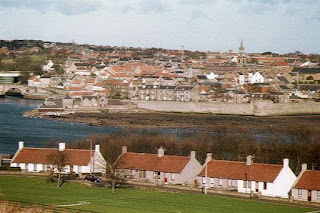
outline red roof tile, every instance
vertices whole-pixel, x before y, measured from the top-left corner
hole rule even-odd
[[[304,172],[299,180],[294,187],[295,188],[301,189],[316,190],[320,190],[320,171],[310,170],[308,170]]]
[[[190,160],[190,157],[179,156],[167,155],[160,157],[156,154],[136,153],[128,152],[122,155],[121,155],[117,162],[117,168],[120,169],[133,169],[151,171],[155,171],[175,173],[180,173],[185,167]]]
[[[56,153],[59,150],[56,148],[22,148],[19,152],[17,156],[13,159],[12,163],[31,163],[46,164],[50,164],[50,161],[49,156]],[[90,160],[90,155],[91,151],[89,150],[73,149],[65,149],[64,151],[66,154],[68,159],[67,164],[72,165],[77,165],[84,166],[89,164]]]
[[[280,172],[283,167],[280,165],[254,163],[248,167],[245,162],[229,161],[217,160],[213,160],[208,163],[207,169],[207,173],[208,177],[212,177],[229,179],[242,180],[258,181],[267,182],[273,182],[276,178]],[[200,176],[205,176],[205,167],[199,175]]]

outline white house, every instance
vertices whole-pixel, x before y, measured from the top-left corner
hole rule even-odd
[[[265,80],[261,73],[260,72],[256,72],[253,74],[254,73],[249,73],[249,83],[253,84],[256,83],[263,83]]]
[[[256,193],[265,196],[287,198],[292,186],[296,179],[295,175],[290,168],[288,159],[283,159],[283,165],[278,165],[257,163],[253,163],[251,155],[247,157],[247,162],[216,160],[211,160],[211,155],[207,157],[206,165],[198,176],[197,181],[203,184],[204,187],[231,190],[235,190],[241,193]]]
[[[85,173],[98,172],[105,173],[105,166],[106,162],[101,153],[100,152],[100,145],[96,145],[94,150],[70,149],[65,149],[65,143],[59,143],[59,148],[34,148],[24,147],[24,142],[20,141],[18,150],[12,159],[10,166],[13,167],[20,167],[22,171],[33,172],[43,172],[50,171],[53,167],[51,159],[50,161],[50,156],[54,155],[58,152],[64,152],[67,157],[67,164],[64,170],[65,173],[70,173],[72,172],[78,174]]]
[[[42,70],[46,72],[53,70],[53,68],[52,68],[54,64],[51,59],[50,61],[49,59],[49,62],[45,65],[42,66]]]
[[[196,178],[197,174],[201,171],[202,167],[195,157],[195,151],[192,151],[190,156],[182,156],[164,155],[164,148],[159,148],[157,154],[138,153],[128,152],[126,147],[123,147],[122,154],[118,159],[115,165],[118,173],[123,175],[128,178],[135,180],[154,182],[167,184],[174,184],[193,185]]]

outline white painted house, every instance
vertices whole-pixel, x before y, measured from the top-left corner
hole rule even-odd
[[[265,80],[263,76],[260,72],[256,72],[253,74],[254,73],[249,73],[249,83],[253,84],[258,83],[263,83]]]
[[[278,165],[257,163],[253,163],[251,155],[247,157],[247,162],[216,160],[210,160],[211,156],[210,154],[207,158],[206,164],[201,172],[198,176],[197,181],[203,184],[202,187],[230,190],[235,190],[241,193],[256,193],[264,196],[288,198],[290,190],[296,179],[295,175],[290,168],[288,159],[283,159],[283,165]]]
[[[98,172],[105,173],[105,166],[106,162],[101,153],[100,152],[100,145],[96,145],[94,150],[70,149],[65,149],[65,143],[59,143],[59,148],[38,148],[24,147],[24,142],[20,141],[19,144],[19,148],[13,158],[12,158],[10,166],[13,167],[20,167],[22,171],[33,172],[44,172],[49,171],[53,168],[52,161],[49,157],[59,152],[64,152],[67,157],[67,164],[64,170],[65,173],[70,173],[72,172],[77,174],[84,173]]]

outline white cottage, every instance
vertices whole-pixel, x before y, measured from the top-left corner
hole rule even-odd
[[[59,148],[38,148],[24,147],[24,142],[20,141],[19,144],[19,148],[13,158],[12,158],[10,166],[13,167],[20,167],[22,171],[33,172],[43,172],[50,171],[53,167],[50,160],[50,156],[58,152],[65,152],[67,159],[67,164],[64,170],[65,173],[77,173],[75,174],[85,173],[98,172],[105,173],[105,166],[106,162],[101,153],[100,152],[100,145],[95,145],[95,150],[69,149],[65,149],[65,143],[59,143]]]
[[[247,162],[216,160],[210,160],[211,156],[210,154],[207,158],[206,164],[201,172],[198,176],[197,181],[202,184],[203,187],[233,190],[243,193],[256,193],[265,196],[287,198],[292,186],[296,179],[295,175],[290,168],[288,159],[283,159],[283,165],[278,165],[257,163],[253,163],[251,155],[247,157]]]

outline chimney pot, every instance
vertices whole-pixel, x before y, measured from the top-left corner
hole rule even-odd
[[[307,164],[303,163],[302,166],[302,171],[300,172],[303,172],[307,170]]]
[[[24,142],[23,141],[19,141],[19,149],[22,149],[24,146]]]
[[[207,162],[208,162],[212,160],[212,153],[207,153],[206,163]]]
[[[127,146],[122,146],[122,154],[125,154],[127,151]]]
[[[253,162],[252,157],[250,154],[248,157],[247,155],[247,160],[246,165],[252,165]]]
[[[95,152],[100,152],[100,145],[95,145]]]
[[[283,159],[283,167],[289,167],[289,160],[290,159],[287,158]]]
[[[190,154],[190,158],[193,158],[193,160],[196,156],[196,152],[195,151],[191,151]]]
[[[59,143],[59,151],[64,151],[65,149],[65,143]]]
[[[158,150],[158,157],[163,157],[164,155],[164,150],[161,146]]]

